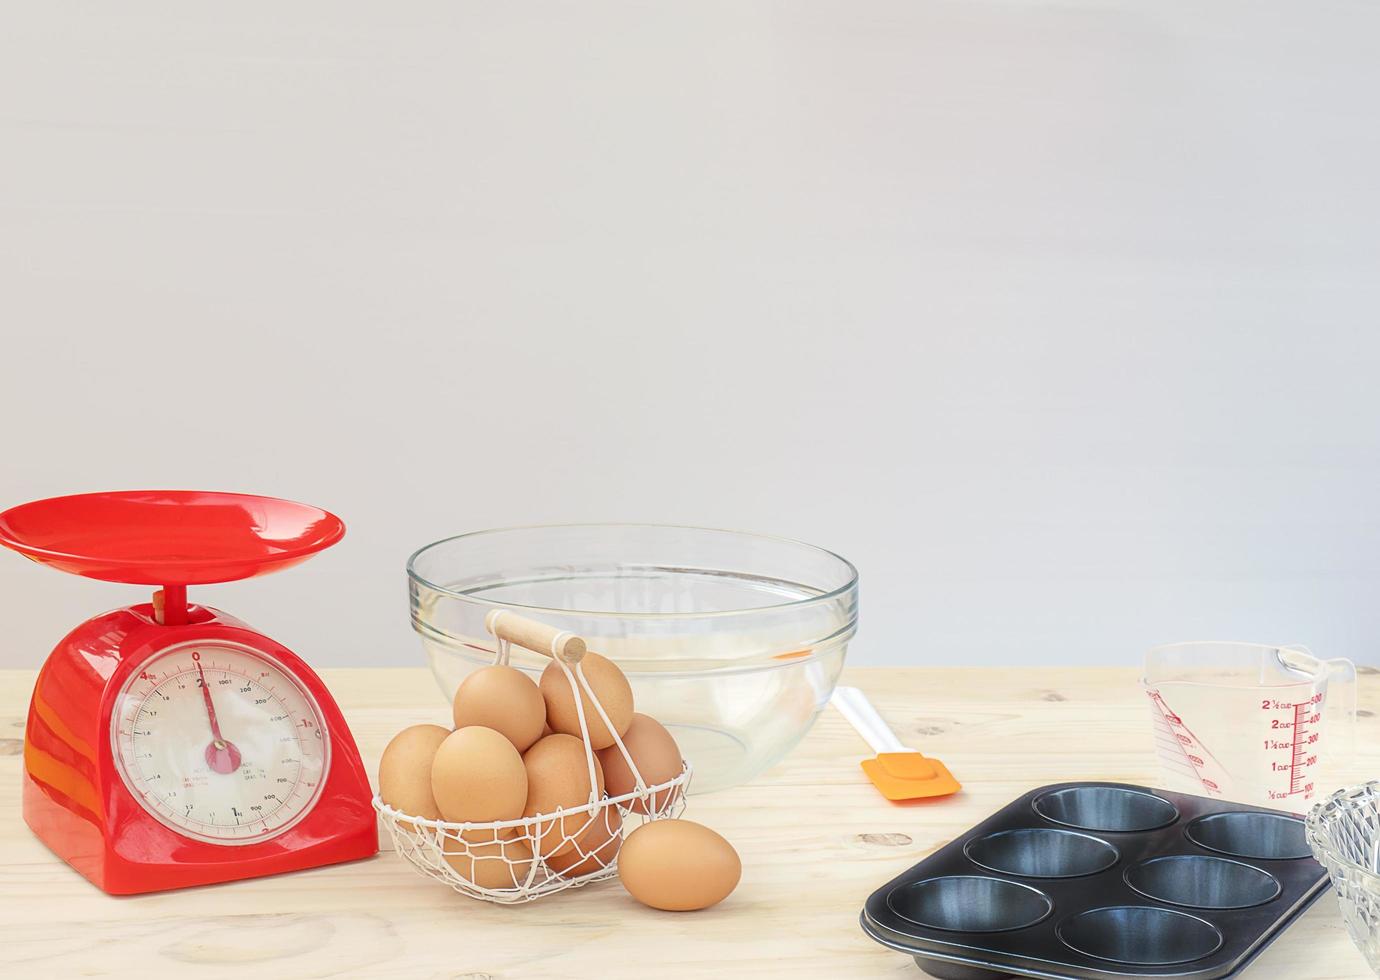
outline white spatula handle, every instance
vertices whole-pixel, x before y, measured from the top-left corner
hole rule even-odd
[[[879,714],[864,693],[859,688],[839,686],[833,690],[830,701],[865,740],[876,753],[917,751],[903,745]]]

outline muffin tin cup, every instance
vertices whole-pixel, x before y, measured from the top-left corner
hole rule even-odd
[[[873,893],[860,916],[863,930],[879,943],[909,954],[924,971],[942,980],[993,980],[1014,976],[1100,980],[1151,977],[1214,980],[1236,976],[1328,887],[1324,870],[1299,852],[1303,823],[1292,815],[1183,794],[1113,783],[1066,783],[1029,792]]]
[[[1035,878],[1057,878],[1078,877],[1103,871],[1115,865],[1119,859],[1119,853],[1113,845],[1099,838],[1065,830],[1042,828],[1025,828],[1001,832],[970,840],[964,847],[965,856],[973,863],[986,870],[1011,875]]]
[[[1266,904],[1279,896],[1282,889],[1278,879],[1268,872],[1249,864],[1217,857],[1198,855],[1172,855],[1147,861],[1126,870],[1123,878],[1133,890],[1144,897],[1177,906],[1218,910],[1242,909]]]
[[[1202,919],[1180,912],[1146,906],[1119,906],[1095,909],[1079,913],[1060,923],[1056,931],[1060,940],[1071,949],[1094,958],[1132,966],[1163,966],[1187,963],[1204,958],[1221,947],[1224,937],[1216,927]]]
[[[1054,906],[1043,893],[1033,888],[996,878],[973,876],[949,876],[918,881],[892,891],[887,900],[892,911],[908,921],[931,928],[959,932],[997,932],[1024,928],[1040,922],[1052,912]]]
[[[1272,860],[1292,860],[1312,857],[1306,840],[1304,824],[1301,820],[1282,814],[1259,811],[1209,814],[1192,821],[1184,832],[1190,840],[1208,850],[1238,858]]]
[[[1179,818],[1179,812],[1171,802],[1153,793],[1119,786],[1075,786],[1053,791],[1036,797],[1031,805],[1038,815],[1052,822],[1081,830],[1108,833],[1134,833],[1151,831],[1170,825]]]

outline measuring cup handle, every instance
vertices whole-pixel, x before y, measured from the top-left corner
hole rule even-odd
[[[1333,693],[1338,696],[1329,709],[1330,714],[1341,713],[1346,722],[1347,736],[1345,752],[1349,761],[1354,758],[1357,746],[1358,672],[1353,662],[1345,658],[1334,658],[1323,662],[1328,672],[1328,681]]]

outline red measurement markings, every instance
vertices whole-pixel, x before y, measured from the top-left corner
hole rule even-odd
[[[1304,714],[1305,708],[1311,710],[1311,704],[1306,705],[1302,703],[1294,705],[1293,732],[1293,744],[1291,753],[1290,772],[1290,796],[1301,791],[1303,775],[1301,771],[1302,755],[1304,750],[1306,718]]]
[[[1160,712],[1170,733],[1175,739],[1175,746],[1183,757],[1192,776],[1196,777],[1211,794],[1222,790],[1220,784],[1206,775],[1204,771],[1207,765],[1206,761],[1202,756],[1189,751],[1189,746],[1201,750],[1203,745],[1178,715],[1167,704],[1158,690],[1148,692],[1152,702]]]
[[[1303,794],[1304,799],[1309,799],[1315,786],[1308,779],[1308,771],[1318,763],[1318,755],[1314,745],[1318,740],[1318,733],[1311,730],[1322,718],[1322,694],[1315,694],[1310,699],[1296,703],[1265,698],[1260,704],[1261,711],[1294,712],[1287,722],[1277,718],[1271,719],[1270,726],[1274,732],[1288,732],[1291,736],[1288,741],[1265,737],[1265,749],[1289,749],[1289,763],[1270,762],[1271,773],[1289,773],[1289,790],[1270,790],[1270,799],[1286,799],[1297,794]]]

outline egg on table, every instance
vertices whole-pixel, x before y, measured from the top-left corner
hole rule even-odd
[[[477,725],[498,731],[510,740],[518,752],[524,752],[541,737],[546,721],[545,701],[536,683],[523,672],[510,666],[491,665],[471,673],[459,687],[453,700],[453,720],[456,729]]]
[[[450,733],[437,749],[431,765],[431,787],[436,804],[445,820],[452,822],[486,822],[516,819],[521,816],[528,794],[527,772],[522,759],[510,740],[497,731],[483,726],[469,726]],[[465,839],[492,838],[491,832],[469,831],[464,833]]]
[[[401,731],[390,740],[381,757],[379,766],[378,791],[382,800],[394,809],[402,813],[431,820],[440,819],[441,815],[432,791],[431,778],[432,765],[435,754],[450,732],[442,726],[424,724],[412,726]]]
[[[648,715],[635,713],[627,730],[621,734],[623,744],[647,787],[667,782],[680,775],[684,764],[677,744],[665,727]],[[605,786],[610,797],[618,797],[636,791],[636,780],[627,760],[616,743],[598,752],[605,777]],[[680,792],[678,786],[660,791],[645,799],[635,798],[623,805],[636,812],[646,814],[650,811],[659,812]]]
[[[647,822],[629,834],[623,842],[618,862],[619,876],[625,888],[638,901],[653,908],[671,911],[687,911],[707,908],[723,900],[734,890],[741,877],[741,862],[735,850],[723,837],[704,826],[686,820],[666,819]]]
[[[631,723],[634,712],[632,690],[626,676],[613,662],[597,653],[586,653],[580,664],[582,672],[620,737]],[[540,690],[545,701],[548,724],[556,732],[578,737],[582,734],[571,681],[560,664],[552,661],[543,672],[540,679]],[[597,750],[613,744],[613,736],[585,692],[581,690],[580,695],[591,746]]]
[[[570,735],[558,733],[540,739],[521,758],[527,778],[527,794],[521,815],[527,817],[555,814],[558,808],[566,811],[590,804],[592,789],[596,799],[602,796],[604,789],[603,776],[597,756],[593,756],[595,783],[591,785],[584,742]],[[539,821],[528,831],[534,839],[541,836],[536,848],[542,858],[546,858],[574,848],[576,836],[583,830],[590,814],[582,812]]]

